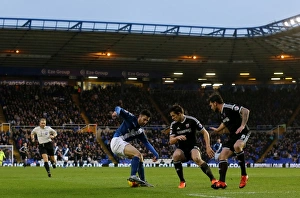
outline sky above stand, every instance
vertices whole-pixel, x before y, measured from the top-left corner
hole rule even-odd
[[[20,18],[43,19],[68,20],[107,22],[120,22],[150,24],[179,25],[194,26],[217,27],[235,28],[252,27],[261,26],[300,14],[300,0],[287,0],[283,1],[275,0],[254,0],[250,1],[238,0],[181,0],[106,0],[53,0],[49,1],[37,0],[2,0],[0,4],[0,18]]]

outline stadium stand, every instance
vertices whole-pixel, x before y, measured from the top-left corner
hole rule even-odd
[[[84,156],[85,161],[95,161],[106,164],[111,163],[111,161],[96,139],[97,134],[83,133],[78,133],[78,127],[76,124],[87,124],[81,115],[85,115],[91,123],[96,123],[98,126],[98,131],[101,139],[108,149],[110,148],[109,144],[114,130],[122,120],[114,120],[110,119],[110,113],[118,100],[122,99],[124,106],[129,109],[133,109],[136,114],[143,108],[149,108],[154,113],[151,122],[151,126],[148,126],[146,133],[152,141],[152,143],[159,152],[162,159],[170,159],[173,148],[168,145],[168,135],[160,131],[168,125],[162,118],[163,116],[168,117],[167,112],[168,107],[175,103],[183,104],[187,110],[186,114],[196,114],[201,122],[207,126],[212,126],[217,123],[217,118],[213,117],[206,103],[206,99],[210,91],[181,90],[153,91],[148,91],[143,88],[129,85],[123,87],[110,85],[106,87],[96,86],[89,90],[83,90],[79,97],[79,108],[76,101],[73,100],[71,87],[46,87],[42,89],[37,86],[28,87],[26,86],[1,86],[3,109],[8,121],[13,127],[12,135],[17,149],[21,146],[23,142],[27,142],[30,152],[29,157],[33,163],[40,157],[37,151],[36,145],[31,145],[29,138],[30,127],[36,125],[40,116],[49,118],[49,123],[56,125],[61,124],[66,126],[74,124],[72,129],[59,129],[59,135],[56,141],[60,147],[67,141],[72,152],[73,146],[81,142],[86,150]],[[299,93],[299,89],[283,90],[265,89],[255,91],[248,89],[241,91],[218,90],[225,95],[224,99],[236,102],[247,101],[245,105],[250,107],[252,119],[251,126],[253,133],[245,150],[247,162],[250,163],[256,162],[267,152],[265,159],[261,159],[262,162],[282,162],[273,158],[275,152],[279,154],[280,158],[285,162],[299,162],[299,131],[287,128],[288,132],[284,132],[278,137],[272,128],[278,126],[272,123],[284,123],[288,121],[297,105],[290,104]],[[153,157],[137,142],[132,143],[144,153],[145,160]],[[212,144],[219,136],[223,142],[226,138],[226,133],[221,135],[216,135],[212,134],[211,138]],[[9,144],[8,140],[9,136],[2,132],[1,139],[1,144]],[[40,102],[48,105],[44,108],[37,108],[32,104],[33,100],[36,104]],[[164,115],[159,115],[154,106],[153,101]],[[211,162],[215,162],[208,159],[202,147],[203,158]],[[53,100],[58,101],[54,98],[63,98],[63,102],[53,103]],[[269,123],[268,127],[257,126],[258,122],[260,124]],[[289,94],[288,99],[283,99],[279,96]],[[266,114],[263,118],[259,115],[262,111]],[[251,101],[245,100],[248,96],[252,97]],[[279,116],[272,116],[274,112],[278,112]],[[199,135],[198,140],[203,143],[203,139]],[[60,115],[60,117],[55,119],[54,114]],[[269,108],[275,109],[277,111],[268,111]],[[291,135],[294,130],[296,132],[294,136]],[[233,156],[232,162],[236,162]],[[270,103],[265,107],[266,102]],[[52,109],[57,109],[53,113]],[[269,96],[264,98],[262,95]],[[284,148],[290,148],[285,151]],[[270,151],[267,150],[271,147]]]

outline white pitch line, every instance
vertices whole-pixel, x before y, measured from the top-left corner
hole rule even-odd
[[[278,193],[282,194],[286,194],[298,192],[300,191],[285,191],[277,192],[279,191],[275,192],[271,191],[255,192],[248,192],[242,191],[244,192],[224,192],[224,194],[230,194],[228,195],[233,194],[267,194],[265,193],[270,194],[278,194]]]
[[[229,197],[219,196],[212,196],[200,194],[186,194],[189,196],[200,197],[213,198],[227,198]]]

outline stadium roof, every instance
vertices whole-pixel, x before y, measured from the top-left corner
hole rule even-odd
[[[42,75],[52,75],[44,71],[49,69],[55,71],[62,70],[55,75],[77,76],[87,76],[91,74],[102,77],[109,76],[137,77],[146,80],[168,78],[179,81],[197,82],[199,78],[204,82],[229,84],[233,83],[240,84],[263,84],[300,82],[300,14],[286,19],[259,27],[243,28],[234,28],[187,26],[127,23],[56,20],[9,18],[0,18],[0,75],[23,75],[24,71],[35,68],[40,69]],[[62,71],[72,69],[80,72],[66,73]],[[183,73],[182,75],[174,75],[174,72]],[[215,75],[206,76],[207,73],[215,73]],[[276,77],[280,81],[270,81]],[[242,73],[250,75],[239,75]]]

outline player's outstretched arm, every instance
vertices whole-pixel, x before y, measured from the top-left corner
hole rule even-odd
[[[203,135],[205,142],[206,146],[206,150],[207,154],[210,158],[214,157],[214,153],[215,154],[212,148],[211,147],[210,142],[210,138],[209,134],[205,128],[204,127],[201,131]]]

